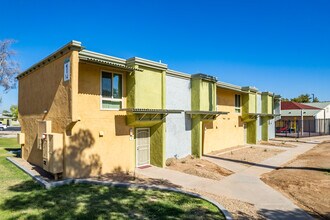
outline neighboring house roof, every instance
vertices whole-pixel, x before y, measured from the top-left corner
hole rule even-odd
[[[301,110],[303,109],[320,110],[320,108],[304,104],[290,101],[282,101],[281,104],[281,110]]]
[[[0,115],[0,119],[13,119],[13,117],[8,116],[1,114]]]
[[[313,103],[307,103],[305,104],[313,107],[317,107],[318,108],[323,109],[330,105],[330,102],[317,102]]]
[[[301,115],[301,109],[297,110],[298,109],[293,109],[289,110],[282,110],[281,113],[282,118],[283,116],[287,116],[300,117]],[[303,116],[314,116],[319,112],[321,111],[318,109],[309,109],[307,110],[303,110]]]

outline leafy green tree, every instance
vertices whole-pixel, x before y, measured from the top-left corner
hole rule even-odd
[[[306,93],[307,94],[302,94],[297,97],[293,98],[290,99],[290,101],[301,103],[319,102],[319,99],[316,97],[313,98],[311,95]],[[284,101],[289,101],[289,99],[281,99]]]
[[[18,117],[18,106],[16,105],[11,105],[10,109],[12,116],[13,117],[15,118],[13,119],[17,119]]]
[[[320,102],[318,98],[316,97],[315,96],[313,101],[312,99],[312,102]]]
[[[290,99],[292,100],[290,101],[302,103],[307,103],[311,102],[310,99],[311,101],[311,96],[308,94],[302,94],[298,96],[298,97]]]

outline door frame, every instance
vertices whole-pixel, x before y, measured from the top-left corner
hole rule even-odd
[[[135,129],[136,134],[135,147],[135,155],[136,153],[135,161],[136,159],[135,165],[136,167],[140,167],[150,165],[150,159],[151,161],[150,153],[151,143],[150,139],[151,141],[150,132],[150,128],[146,128],[140,127]],[[138,130],[148,130],[149,134],[149,149],[148,147],[149,160],[147,164],[142,165],[138,165],[138,151],[137,147],[138,147],[137,143],[138,139]]]

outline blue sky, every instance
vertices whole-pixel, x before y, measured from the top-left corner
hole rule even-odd
[[[201,72],[217,76],[219,80],[239,85],[252,85],[263,91],[271,91],[289,98],[294,97],[302,93],[314,93],[321,101],[330,100],[330,1],[324,0],[305,1],[301,0],[265,0],[192,1],[178,0],[162,1],[97,1],[25,1],[1,0],[1,7],[5,9],[1,11],[1,17],[5,18],[0,31],[0,39],[12,38],[18,41],[13,47],[17,52],[16,58],[21,64],[22,71],[72,39],[81,41],[87,49],[124,58],[136,56],[166,63],[172,69],[188,73]],[[17,103],[17,90],[13,90],[6,94],[2,94],[3,100],[0,110],[8,109],[11,104]]]

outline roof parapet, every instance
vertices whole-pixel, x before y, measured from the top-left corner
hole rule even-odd
[[[151,68],[163,70],[167,70],[167,64],[162,63],[149,60],[137,57],[133,57],[126,60],[126,62],[127,65],[136,65],[143,66]]]
[[[197,73],[190,76],[193,78],[199,78],[205,80],[211,81],[213,82],[217,82],[217,78],[213,76],[201,73]]]
[[[236,91],[243,92],[242,89],[242,87],[240,86],[235,85],[228,83],[218,81],[217,83],[217,87],[225,89],[233,90]]]
[[[249,92],[254,92],[254,93],[258,92],[258,89],[256,87],[252,86],[245,86],[241,88],[243,89],[241,90]]]
[[[167,69],[166,74],[177,77],[189,79],[191,78],[191,75],[186,73],[181,72],[169,69]]]
[[[39,68],[43,66],[60,57],[66,53],[73,50],[81,51],[83,48],[81,44],[81,42],[73,40],[63,46],[59,49],[40,61],[30,67],[24,71],[19,74],[16,78],[19,79],[29,74]]]
[[[79,59],[88,62],[90,62],[102,65],[111,66],[115,68],[123,69],[125,70],[132,71],[136,70],[137,71],[142,71],[142,70],[132,67],[126,65],[126,60],[124,59],[119,58],[107,55],[94,52],[86,50],[83,50],[79,52]]]
[[[283,99],[282,98],[281,95],[275,94],[274,95],[274,99],[279,100]]]
[[[104,61],[111,62],[123,65],[126,65],[126,60],[121,58],[111,56],[95,52],[87,50],[83,50],[79,52],[79,57],[84,58],[92,58]]]
[[[274,93],[267,91],[263,92],[262,91],[262,95],[265,95],[274,96]]]

